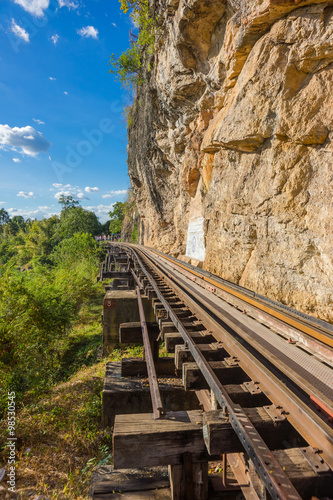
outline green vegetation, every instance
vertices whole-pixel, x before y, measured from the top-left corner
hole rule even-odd
[[[104,230],[94,214],[85,210],[69,196],[59,200],[62,205],[61,215],[38,221],[9,216],[5,209],[0,210],[0,412],[2,418],[0,425],[0,467],[6,467],[8,456],[6,442],[8,435],[6,412],[7,408],[7,392],[16,391],[16,437],[17,483],[18,497],[44,495],[53,499],[87,499],[91,473],[95,465],[104,464],[110,460],[110,434],[101,427],[101,394],[106,363],[97,362],[97,353],[101,343],[101,329],[100,318],[105,291],[103,284],[95,282],[100,262],[106,252],[97,245],[93,236]]]
[[[133,226],[133,228],[131,236],[131,242],[133,243],[137,243],[138,241],[138,227],[136,221]]]
[[[94,283],[103,251],[97,245],[93,237],[100,228],[96,215],[84,209],[72,200],[65,198],[61,201],[63,208],[59,217],[55,216],[39,221],[26,221],[21,217],[7,218],[5,211],[1,209],[0,258],[0,377],[2,381],[0,396],[0,412],[5,407],[7,391],[16,391],[17,401],[21,400],[26,392],[32,391],[36,393],[47,389],[53,384],[68,377],[73,371],[67,368],[68,352],[73,348],[73,339],[71,333],[83,305],[97,294]],[[74,365],[77,369],[81,362],[75,361]]]
[[[94,283],[100,262],[104,257],[105,250],[96,244],[93,235],[109,231],[110,220],[102,227],[94,214],[85,210],[69,196],[59,200],[62,206],[61,215],[38,221],[9,216],[4,209],[0,211],[0,413],[3,418],[0,423],[0,469],[7,466],[8,454],[7,442],[8,434],[6,412],[8,391],[16,393],[16,440],[17,494],[18,498],[42,495],[46,498],[63,500],[87,500],[92,472],[95,466],[111,463],[111,435],[109,429],[103,429],[101,423],[102,400],[101,394],[105,372],[105,361],[97,361],[97,354],[102,340],[100,319],[105,291],[103,283]],[[112,232],[119,232],[125,215],[135,206],[130,195],[128,201],[115,204],[111,217]],[[118,361],[123,357],[142,356],[142,346],[134,346],[125,350],[115,349],[107,361]]]
[[[126,202],[116,202],[114,206],[112,211],[109,213],[110,217],[109,231],[112,233],[117,234],[121,232],[122,226],[123,221],[126,213],[128,203]]]
[[[119,56],[112,53],[109,63],[111,66],[110,73],[117,75],[123,86],[128,86],[133,88],[145,82],[145,71],[150,71],[152,66],[151,57],[154,53],[155,39],[157,27],[157,22],[151,11],[149,4],[149,0],[120,0],[121,6],[121,10],[125,13],[129,12],[134,24],[139,30],[138,35],[132,35],[132,39],[131,46]]]

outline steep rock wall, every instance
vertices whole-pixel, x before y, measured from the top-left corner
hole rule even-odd
[[[311,314],[332,321],[333,275],[333,189],[332,132],[333,118],[333,1],[271,0],[170,0],[153,3],[161,21],[156,45],[154,71],[147,75],[147,83],[139,89],[133,109],[129,137],[128,167],[139,214],[139,242],[176,255],[184,254],[189,221],[198,214],[203,217],[206,252],[204,268],[227,279]]]

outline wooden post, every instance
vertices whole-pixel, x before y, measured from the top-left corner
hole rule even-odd
[[[193,462],[191,453],[185,452],[182,456],[182,465],[169,465],[168,468],[172,500],[206,500],[208,497],[208,462]]]

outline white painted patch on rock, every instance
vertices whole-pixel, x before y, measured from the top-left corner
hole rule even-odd
[[[186,256],[196,259],[200,261],[204,261],[205,257],[205,253],[204,234],[203,226],[204,218],[200,216],[200,218],[193,220],[189,222],[187,238]]]

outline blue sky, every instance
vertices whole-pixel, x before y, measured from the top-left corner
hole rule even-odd
[[[129,186],[126,162],[127,137],[122,111],[128,100],[127,93],[109,72],[108,62],[112,53],[120,53],[128,47],[131,22],[120,10],[118,0],[1,0],[0,13],[0,208],[5,208],[11,216],[18,215],[40,219],[59,212],[60,206],[57,199],[61,194],[70,194],[79,199],[83,207],[95,211],[102,221],[106,220],[113,203],[125,200],[125,192]]]

